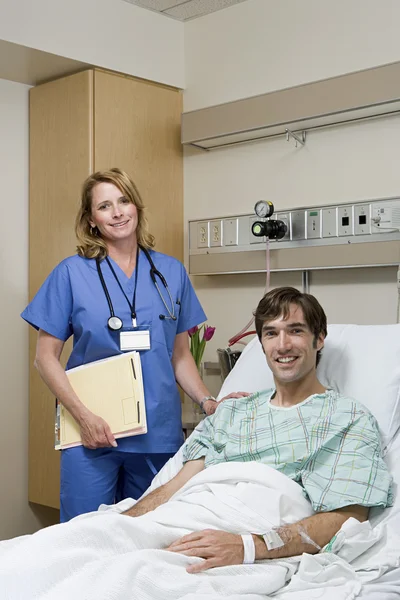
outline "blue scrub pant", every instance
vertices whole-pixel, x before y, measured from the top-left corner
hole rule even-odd
[[[63,450],[61,454],[60,516],[60,522],[65,522],[80,514],[97,510],[100,504],[112,504],[128,497],[139,498],[149,486],[155,475],[174,454],[169,453],[147,454],[124,452],[109,448],[103,448],[92,450],[79,446],[79,447]]]

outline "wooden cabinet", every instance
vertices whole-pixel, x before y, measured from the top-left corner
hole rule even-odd
[[[180,138],[180,121],[182,109],[182,93],[176,89],[99,70],[89,70],[30,89],[30,209],[29,298],[31,299],[52,269],[64,258],[74,253],[76,246],[74,223],[80,200],[80,191],[83,181],[91,172],[113,167],[120,167],[129,173],[137,185],[145,203],[151,232],[156,237],[156,249],[183,260],[183,162]],[[59,453],[54,450],[54,398],[41,380],[33,365],[37,334],[30,330],[30,404],[29,427],[29,501],[55,508],[59,508]],[[63,360],[67,359],[71,346],[69,342],[64,349]]]

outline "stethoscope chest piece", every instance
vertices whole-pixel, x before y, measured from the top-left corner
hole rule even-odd
[[[122,329],[123,323],[121,319],[117,316],[112,316],[108,319],[107,323],[108,327],[113,331],[117,331],[121,329]]]
[[[167,314],[159,314],[160,320],[171,319],[173,322],[177,320],[173,299],[166,280],[162,274],[157,270],[147,249],[143,247],[138,246],[135,274],[135,283],[134,294],[132,304],[129,300],[108,258],[105,259],[130,308],[133,326],[136,327],[136,293],[139,264],[139,248],[143,251],[150,265],[150,276],[156,288],[160,298],[166,310]],[[113,331],[118,331],[122,329],[123,325],[123,321],[119,317],[115,315],[110,295],[105,282],[100,264],[100,259],[96,257],[96,265],[101,284],[106,297],[110,312],[110,316],[107,322],[108,328]],[[156,276],[158,277],[166,290],[171,306],[169,307],[161,292],[160,288],[157,282]],[[176,302],[180,307],[180,300]]]

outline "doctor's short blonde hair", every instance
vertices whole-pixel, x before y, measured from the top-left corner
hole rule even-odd
[[[76,218],[75,227],[75,231],[78,242],[77,251],[78,255],[87,258],[98,258],[103,259],[108,253],[106,243],[96,229],[91,227],[90,222],[91,215],[93,190],[96,185],[100,183],[110,183],[115,185],[126,198],[136,206],[138,215],[138,224],[136,230],[137,241],[140,246],[147,248],[153,248],[155,244],[154,236],[149,233],[148,228],[148,223],[145,213],[145,207],[140,194],[135,184],[126,172],[118,168],[110,168],[112,169],[96,172],[89,176],[82,185],[81,205]]]

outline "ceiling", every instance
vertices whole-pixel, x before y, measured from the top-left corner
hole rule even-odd
[[[124,0],[124,1],[159,13],[181,21],[186,21],[232,6],[246,0]]]

